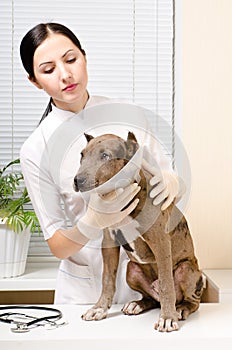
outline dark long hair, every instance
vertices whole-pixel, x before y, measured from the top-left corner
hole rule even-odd
[[[23,66],[30,78],[35,79],[33,64],[33,60],[35,51],[40,44],[48,37],[50,33],[54,33],[61,34],[69,38],[73,43],[82,53],[85,57],[85,52],[82,48],[80,42],[73,32],[68,28],[62,24],[54,23],[40,23],[31,29],[23,38],[21,42],[20,49],[20,54]],[[50,98],[48,105],[45,110],[39,123],[49,114],[52,109],[52,99]]]

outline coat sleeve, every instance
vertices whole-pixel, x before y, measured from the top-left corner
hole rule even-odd
[[[38,150],[34,149],[38,146],[28,142],[25,142],[20,151],[20,161],[25,183],[34,209],[39,220],[42,231],[46,240],[50,238],[58,229],[66,227],[66,218],[61,206],[61,200],[59,190],[53,181],[48,171],[41,167]]]

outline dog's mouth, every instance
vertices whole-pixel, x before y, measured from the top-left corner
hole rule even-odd
[[[74,178],[74,182],[73,186],[75,191],[78,192],[86,192],[98,187],[99,185],[99,181],[97,181],[97,180],[92,183],[87,183],[87,178],[76,175]]]

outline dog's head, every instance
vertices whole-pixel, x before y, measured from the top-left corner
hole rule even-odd
[[[83,192],[91,190],[101,185],[110,179],[122,169],[134,155],[139,147],[135,136],[133,133],[129,132],[126,140],[112,134],[107,134],[96,137],[86,134],[85,135],[87,142],[86,146],[81,153],[81,158],[80,167],[74,179],[74,190]]]

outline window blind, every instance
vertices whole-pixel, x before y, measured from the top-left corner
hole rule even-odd
[[[91,95],[103,95],[111,97],[123,98],[153,111],[165,120],[164,125],[160,120],[153,118],[149,121],[156,129],[167,146],[169,155],[173,153],[173,18],[173,0],[65,0],[42,0],[34,2],[30,0],[1,0],[0,7],[0,43],[1,47],[0,56],[0,101],[1,105],[0,114],[0,159],[1,165],[19,156],[19,151],[23,142],[36,127],[48,102],[48,96],[42,91],[37,89],[28,81],[19,57],[19,49],[20,41],[27,31],[40,22],[59,22],[67,26],[76,34],[87,54],[87,59],[89,78],[88,89]],[[31,239],[29,255],[50,255],[43,237],[34,235]]]

